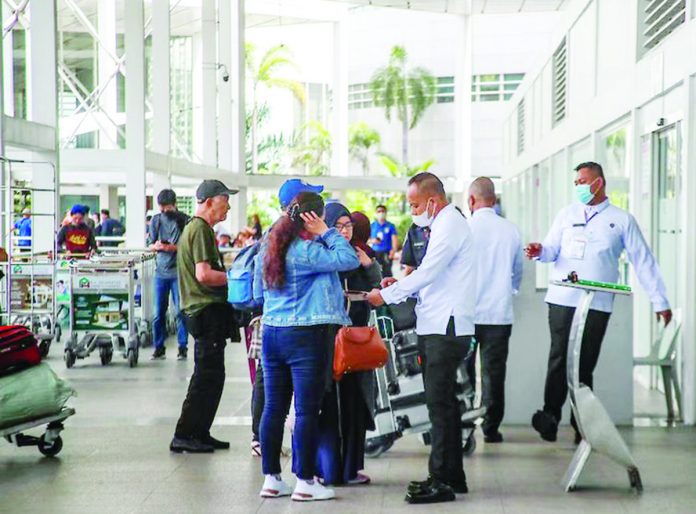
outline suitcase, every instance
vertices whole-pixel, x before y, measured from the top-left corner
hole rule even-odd
[[[24,326],[18,325],[0,326],[0,374],[4,374],[37,365],[41,362],[41,357],[37,341],[31,331]]]

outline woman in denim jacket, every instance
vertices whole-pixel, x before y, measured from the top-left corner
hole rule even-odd
[[[292,499],[299,501],[334,499],[334,492],[314,480],[320,405],[324,395],[329,339],[334,332],[331,326],[351,324],[344,307],[343,291],[337,273],[357,268],[360,264],[357,254],[346,239],[334,228],[329,229],[323,220],[324,205],[321,197],[313,193],[301,193],[289,206],[286,215],[276,222],[259,254],[259,261],[264,265],[255,267],[255,296],[263,298],[263,348],[262,357],[265,387],[265,402],[260,429],[264,483],[260,494],[264,497],[278,497],[292,494]],[[298,479],[294,492],[281,478],[280,456],[284,425],[294,388],[295,398],[295,427],[293,435],[293,469]]]

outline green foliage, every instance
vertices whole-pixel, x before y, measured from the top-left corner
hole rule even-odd
[[[331,136],[329,130],[318,121],[312,120],[305,124],[296,136],[292,146],[293,150],[293,157],[292,166],[303,171],[308,175],[319,176],[328,174],[330,162],[331,150]]]
[[[357,161],[361,164],[364,174],[367,174],[369,170],[369,154],[371,147],[378,145],[382,141],[379,133],[364,122],[357,122],[349,125],[349,151],[350,157]]]
[[[434,158],[413,166],[410,166],[399,161],[392,155],[385,153],[378,153],[381,162],[393,177],[411,177],[418,173],[426,171],[435,163]]]
[[[281,211],[279,201],[277,196],[263,193],[252,193],[250,201],[247,206],[247,215],[250,220],[254,214],[258,214],[262,227],[266,230],[277,219]]]
[[[407,162],[408,132],[416,126],[426,111],[434,103],[437,87],[435,77],[427,70],[421,67],[409,68],[407,64],[407,52],[402,46],[394,46],[392,50],[387,66],[377,69],[372,77],[370,84],[374,104],[379,107],[383,107],[386,119],[391,122],[393,114],[402,123],[403,129],[402,152],[402,161]]]

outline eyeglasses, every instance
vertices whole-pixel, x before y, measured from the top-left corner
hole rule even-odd
[[[354,225],[350,222],[344,224],[338,223],[335,226],[335,227],[338,231],[342,231],[345,229],[352,229]]]

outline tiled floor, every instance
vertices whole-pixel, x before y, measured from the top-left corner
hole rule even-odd
[[[0,513],[180,513],[234,512],[245,513],[316,512],[377,513],[415,512],[520,513],[679,513],[696,512],[696,431],[692,428],[636,428],[622,431],[641,468],[645,490],[641,496],[631,493],[624,471],[605,458],[592,455],[575,493],[565,494],[558,483],[574,451],[569,431],[562,433],[557,444],[542,443],[528,427],[505,427],[506,444],[485,446],[481,440],[475,454],[465,462],[471,492],[453,503],[419,507],[406,505],[403,501],[405,483],[425,476],[427,450],[416,437],[402,439],[385,455],[366,464],[374,484],[363,488],[338,488],[338,500],[328,504],[297,505],[286,499],[265,501],[256,496],[261,483],[260,462],[249,454],[249,383],[241,345],[230,345],[227,352],[228,377],[214,435],[232,441],[232,450],[211,455],[171,455],[167,449],[193,363],[177,362],[171,354],[166,361],[151,362],[145,358],[137,369],[129,369],[123,360],[116,359],[109,368],[101,368],[96,355],[67,371],[60,358],[62,347],[53,347],[49,361],[60,375],[68,377],[80,395],[72,402],[79,413],[68,421],[63,436],[65,446],[58,459],[45,459],[33,448],[16,448],[0,442]]]

